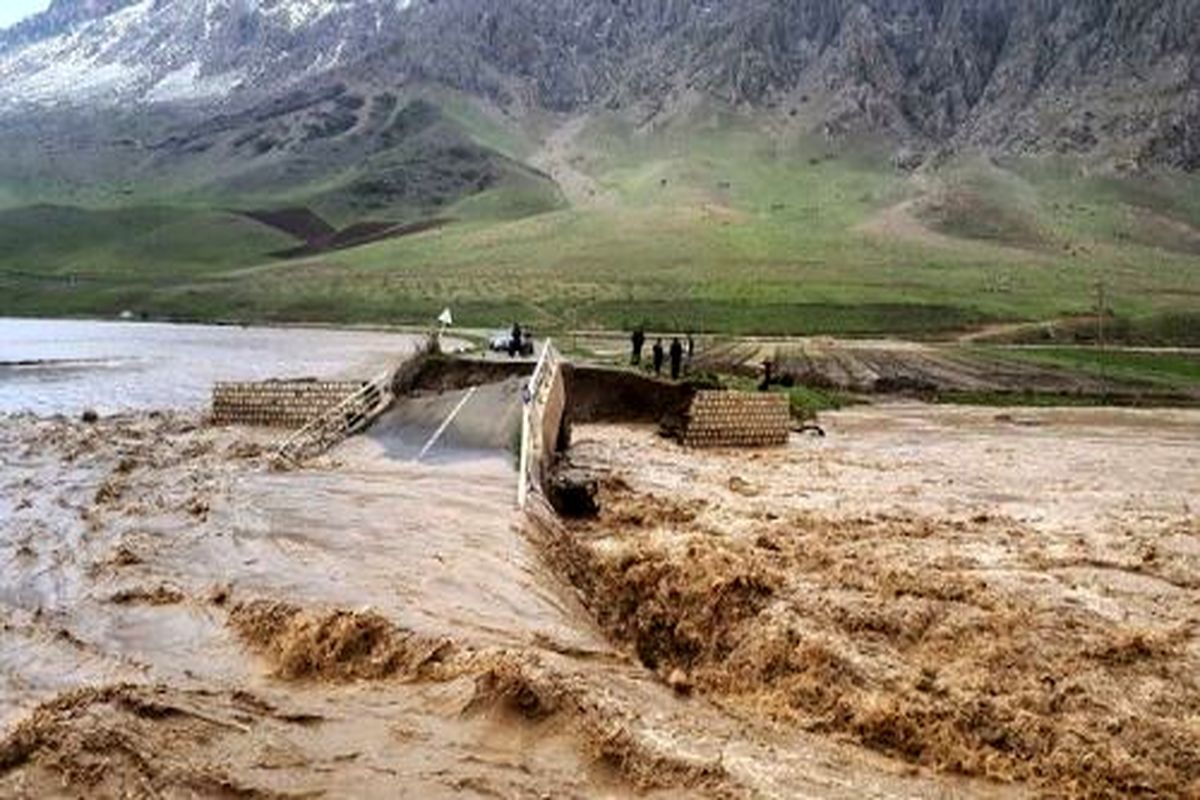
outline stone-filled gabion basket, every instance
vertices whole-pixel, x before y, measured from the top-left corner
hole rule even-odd
[[[303,426],[320,414],[337,405],[362,387],[362,382],[299,380],[232,383],[218,383],[213,390],[212,409],[212,422],[216,425],[244,425],[295,429]]]
[[[695,395],[683,420],[681,441],[684,446],[693,448],[738,447],[754,448],[783,446],[787,444],[791,428],[790,406],[787,397],[779,394],[714,391],[700,391]]]

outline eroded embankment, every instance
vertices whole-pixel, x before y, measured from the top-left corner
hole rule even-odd
[[[681,692],[698,692],[732,709],[830,734],[935,770],[1033,784],[1043,791],[1074,796],[1193,795],[1200,791],[1200,659],[1196,648],[1200,584],[1194,557],[1167,560],[1153,542],[1191,540],[1200,532],[1185,517],[1164,529],[1113,531],[1115,563],[1060,560],[1051,554],[1066,536],[1000,516],[854,513],[819,515],[803,512],[803,503],[757,502],[764,481],[797,479],[764,456],[757,467],[733,454],[700,457],[637,438],[635,447],[598,427],[577,433],[577,460],[601,479],[599,518],[565,523],[537,514],[540,540],[608,634]],[[646,449],[670,450],[691,486],[669,498],[646,487]],[[1065,569],[1119,569],[1129,578],[1092,598]],[[724,485],[705,484],[710,475],[689,467],[685,460],[714,459],[739,472],[720,472]]]

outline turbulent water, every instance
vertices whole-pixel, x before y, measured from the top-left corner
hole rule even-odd
[[[830,435],[762,453],[684,451],[647,427],[577,426],[569,460],[602,485],[600,519],[564,523],[535,501],[526,517],[516,512],[511,444],[519,419],[519,380],[469,390],[405,398],[370,429],[296,472],[269,468],[276,431],[206,426],[196,410],[119,414],[88,423],[75,416],[0,415],[0,797],[81,796],[629,797],[1022,797],[1040,788],[1150,786],[1169,796],[1194,779],[1196,648],[1195,412],[931,410],[920,406],[850,410],[822,419]],[[411,343],[399,336],[79,324],[110,338],[50,341],[77,323],[27,323],[26,360],[118,358],[114,340],[145,335],[141,356],[166,383],[183,368],[195,383],[273,365],[272,372],[376,367]],[[63,374],[43,396],[27,378],[3,382],[7,396],[69,405],[113,376],[87,367]],[[1059,710],[1054,675],[1062,674],[1087,702]],[[1095,741],[1064,737],[1066,758],[1047,760],[1059,728],[1088,732]],[[161,395],[121,393],[121,402],[167,404],[174,388]],[[1008,741],[1035,742],[1034,762],[1005,747]],[[1014,784],[933,775],[937,768]]]
[[[324,792],[332,796],[723,796],[742,782],[774,796],[802,787],[815,796],[852,796],[838,787],[852,771],[856,788],[908,786],[893,767],[811,739],[757,732],[700,701],[682,703],[659,678],[610,644],[564,580],[520,529],[510,445],[518,418],[518,382],[479,387],[462,407],[463,392],[408,398],[368,431],[304,470],[281,474],[266,467],[275,432],[205,427],[196,411],[120,414],[88,425],[77,418],[0,414],[0,765],[0,796],[47,796],[66,786],[92,796],[167,794],[182,787],[194,796]],[[186,366],[194,378],[227,373],[223,336],[249,335],[280,364],[320,366],[316,346],[295,362],[263,343],[277,333],[167,327],[174,350],[158,339],[159,375]],[[98,368],[61,376],[52,395],[6,386],[11,398],[56,397],[60,411],[107,378]],[[129,349],[49,341],[18,349],[39,359],[115,356]],[[346,357],[368,365],[381,348],[363,347]],[[453,409],[461,411],[434,446],[425,447]],[[120,325],[127,336],[151,329]],[[149,395],[123,401],[165,402]]]
[[[207,403],[214,381],[302,377],[337,378],[367,378],[397,363],[414,350],[415,336],[372,332],[83,321],[0,319],[0,413],[75,414],[88,407],[101,413],[158,409],[200,409]]]
[[[400,407],[366,436],[346,443],[313,468],[285,474],[266,470],[257,431],[197,427],[195,414],[108,417],[91,426],[70,418],[0,417],[0,765],[0,796],[47,796],[65,785],[91,796],[136,796],[182,789],[201,797],[282,793],[367,797],[619,797],[772,796],[953,795],[952,788],[923,781],[918,787],[887,763],[804,735],[777,734],[726,716],[702,700],[681,700],[655,675],[610,645],[565,582],[518,529],[510,455],[485,444],[506,434],[498,401],[513,392],[497,387],[479,392],[446,440],[418,462],[414,454],[431,433],[421,422],[459,404],[456,393]],[[729,792],[743,782],[757,792]]]
[[[88,691],[85,718],[157,764],[153,769],[204,785],[248,782],[280,791],[328,791],[334,796],[392,796],[399,785],[431,797],[457,794],[454,782],[471,776],[494,788],[586,785],[579,756],[555,737],[534,756],[508,735],[491,741],[490,723],[459,722],[452,708],[470,699],[470,677],[429,695],[390,683],[343,690],[322,680],[292,689],[272,680],[226,628],[226,612],[234,603],[261,598],[317,609],[348,609],[352,623],[369,608],[403,630],[480,647],[523,648],[537,641],[572,650],[604,647],[552,589],[554,583],[513,526],[514,478],[508,454],[488,450],[462,425],[418,463],[414,455],[431,434],[399,409],[377,431],[339,448],[326,468],[279,474],[262,468],[259,432],[198,428],[193,415],[107,417],[91,428],[73,420],[0,419],[0,681],[0,732],[14,725],[38,703],[70,690]],[[122,695],[117,708],[102,708],[108,687],[129,683],[158,686],[156,702],[186,707],[199,729],[175,732],[187,742],[181,751],[140,742],[146,718],[123,718],[135,697]],[[0,777],[0,796],[39,794],[55,782],[37,767]],[[311,656],[339,663],[365,645],[353,632],[334,635]],[[102,784],[78,783],[102,796],[125,793],[134,770],[105,769]],[[208,759],[209,727],[239,734],[238,755]],[[80,771],[91,757],[86,746],[66,757]],[[227,722],[222,696],[242,705]],[[0,764],[17,747],[0,739]],[[287,721],[262,710],[286,707]],[[533,758],[537,777],[521,773]],[[105,756],[120,761],[124,749]]]

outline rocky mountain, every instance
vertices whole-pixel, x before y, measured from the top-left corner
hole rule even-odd
[[[737,106],[788,110],[813,104],[806,117],[831,136],[868,129],[923,146],[968,143],[1022,150],[1088,152],[1103,146],[1125,157],[1197,168],[1200,110],[1200,2],[1189,0],[738,0],[695,2],[675,0],[445,0],[411,4],[389,0],[57,0],[48,11],[8,32],[0,42],[0,93],[9,108],[29,105],[250,102],[294,86],[350,74],[384,83],[437,82],[485,96],[511,109],[569,111],[639,105],[646,115],[662,110],[683,93],[699,90]]]
[[[917,147],[974,144],[1020,151],[1106,152],[1123,159],[1152,161],[1195,170],[1200,157],[1200,0],[502,0],[56,0],[50,9],[0,37],[0,97],[7,108],[69,104],[250,103],[298,86],[351,77],[387,86],[432,81],[483,96],[516,114],[539,109],[564,112],[629,107],[646,117],[668,110],[679,97],[698,91],[740,108],[769,109],[800,117],[830,136],[870,130]]]
[[[66,33],[83,24],[103,17],[137,1],[135,0],[53,0],[47,10],[21,22],[9,29],[0,32],[0,48],[9,48],[42,40]]]
[[[261,98],[316,78],[390,38],[404,4],[395,0],[57,0],[48,10],[0,36],[0,102],[9,111],[70,105],[132,106],[156,103],[227,103]]]
[[[1087,152],[1105,146],[1131,159],[1146,158],[1192,169],[1200,165],[1200,1],[1187,0],[773,0],[584,2],[453,0],[425,6],[419,23],[422,33],[401,49],[397,61],[414,74],[489,94],[509,103],[530,103],[561,111],[644,102],[658,109],[685,91],[704,91],[736,106],[784,108],[795,115],[814,103],[813,121],[832,135],[865,129],[920,143],[964,142],[1022,150]]]

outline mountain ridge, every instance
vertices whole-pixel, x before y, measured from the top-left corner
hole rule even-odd
[[[780,110],[802,117],[827,137],[870,131],[921,149],[978,146],[1016,152],[1099,153],[1119,161],[1159,163],[1194,171],[1200,163],[1200,3],[1195,0],[1052,0],[1038,4],[1020,0],[728,0],[721,2],[558,0],[442,0],[438,2],[307,0],[56,0],[50,9],[0,37],[0,88],[10,100],[26,104],[249,103],[333,74],[377,83],[427,81],[485,97],[517,115],[539,110],[561,113],[639,106],[654,114],[686,92],[699,91],[737,107]]]

